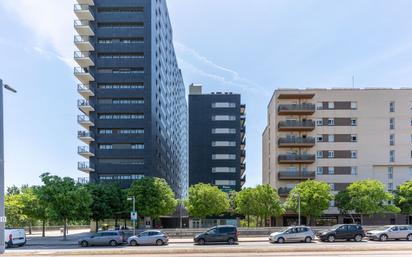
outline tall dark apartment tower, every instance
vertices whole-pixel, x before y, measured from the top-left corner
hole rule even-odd
[[[88,160],[78,164],[78,169],[89,174],[90,182],[107,181],[116,181],[126,188],[134,181],[144,176],[152,176],[166,179],[179,198],[186,194],[188,181],[187,138],[187,106],[185,96],[185,89],[181,72],[178,66],[172,40],[172,29],[165,0],[77,0],[74,11],[78,19],[73,23],[77,34],[74,38],[74,42],[78,49],[74,54],[74,58],[79,66],[74,69],[74,75],[79,79],[78,92],[83,98],[77,102],[82,115],[78,115],[78,122],[85,129],[78,132],[78,138],[87,145],[78,147],[78,153]]]
[[[240,191],[245,182],[246,177],[245,172],[246,166],[245,162],[246,152],[245,147],[246,143],[245,132],[245,105],[241,104],[241,94],[221,93],[202,94],[202,85],[190,85],[189,102],[189,151],[190,155],[189,162],[189,185],[194,185],[200,183],[205,183],[218,186],[222,190],[228,192],[233,190]]]

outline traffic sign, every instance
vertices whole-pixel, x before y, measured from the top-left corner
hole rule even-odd
[[[131,212],[131,219],[132,221],[136,221],[137,219],[137,212]]]

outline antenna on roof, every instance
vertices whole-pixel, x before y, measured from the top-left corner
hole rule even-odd
[[[353,73],[352,78],[352,88],[355,88],[355,76]]]

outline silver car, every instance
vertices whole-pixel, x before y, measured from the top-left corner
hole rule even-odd
[[[133,246],[142,245],[155,245],[159,246],[163,245],[168,244],[169,239],[167,235],[161,231],[157,230],[149,230],[141,233],[136,236],[129,237],[127,241],[129,245]]]
[[[123,244],[124,240],[124,236],[123,232],[119,231],[103,231],[87,237],[79,238],[78,242],[82,247],[93,246],[107,245],[108,246],[117,246]]]
[[[400,239],[405,239],[409,241],[412,241],[412,226],[410,225],[393,225],[389,226],[385,226],[380,228],[376,230],[372,230],[367,232],[366,235],[370,240],[376,240],[385,241],[393,239],[399,240]]]
[[[311,241],[315,239],[315,234],[311,228],[306,226],[298,226],[294,227],[289,227],[283,231],[277,232],[272,233],[269,237],[269,241],[272,243],[296,242],[303,242],[308,243],[313,242]]]

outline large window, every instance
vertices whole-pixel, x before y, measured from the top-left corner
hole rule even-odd
[[[234,147],[236,146],[236,142],[234,141],[212,141],[212,146],[215,147]]]
[[[119,134],[144,134],[144,129],[99,129],[98,132],[100,134]]]
[[[212,130],[212,134],[234,134],[236,133],[236,129],[232,128],[215,128],[213,129]]]
[[[123,84],[98,84],[98,89],[134,89],[144,89],[144,84],[142,83],[136,83],[128,84],[130,83],[127,83]]]
[[[214,115],[213,117],[212,115],[212,120],[215,121],[234,121],[236,120],[236,116],[228,115]]]
[[[212,173],[236,173],[236,168],[234,167],[213,167],[212,169]]]
[[[133,120],[144,119],[144,115],[142,114],[101,114],[97,117],[101,120]]]
[[[143,178],[145,176],[143,175],[109,175],[111,174],[107,175],[106,174],[104,175],[99,176],[100,180],[138,180]]]
[[[234,154],[213,154],[212,156],[212,160],[236,160],[236,155]]]
[[[212,108],[234,108],[236,107],[236,103],[228,102],[214,102],[216,103],[212,103]]]
[[[121,159],[101,158],[97,160],[100,164],[104,164],[121,165],[142,165],[144,164],[144,160],[143,158],[133,159]]]
[[[234,180],[215,180],[215,185],[218,186],[236,186],[236,181]]]

